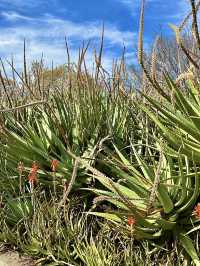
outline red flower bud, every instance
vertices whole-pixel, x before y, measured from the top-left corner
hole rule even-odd
[[[28,176],[28,179],[29,181],[32,185],[37,184],[37,178],[38,164],[37,166],[36,162],[33,162],[30,172]]]
[[[136,221],[134,217],[132,216],[128,216],[128,225],[131,226],[135,225]]]
[[[53,159],[51,163],[51,166],[52,172],[56,172],[57,167],[59,162],[57,161],[59,160]]]
[[[193,214],[194,214],[197,219],[200,219],[200,203],[198,203],[194,208]]]

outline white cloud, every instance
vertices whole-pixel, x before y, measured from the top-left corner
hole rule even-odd
[[[22,63],[23,57],[23,40],[26,39],[27,45],[27,54],[30,61],[40,59],[43,52],[46,63],[50,65],[53,59],[54,64],[62,64],[66,62],[66,53],[64,39],[65,35],[69,40],[71,55],[73,60],[76,60],[78,56],[78,47],[81,43],[82,40],[92,40],[93,45],[97,44],[101,36],[102,28],[102,24],[95,22],[75,23],[69,20],[65,20],[51,16],[52,15],[47,14],[40,18],[34,19],[30,17],[24,16],[16,12],[2,12],[1,15],[4,19],[10,22],[12,26],[3,27],[1,30],[0,47],[0,56],[4,58],[9,58],[13,54],[17,68]],[[131,47],[134,42],[135,34],[129,31],[121,31],[114,25],[105,25],[105,47],[116,47],[120,48],[124,45],[127,47]],[[118,56],[114,52],[115,49],[111,49],[108,54],[105,50],[104,57],[104,67],[110,68],[114,56]],[[88,52],[88,61],[91,66],[93,59],[93,51],[91,48]]]
[[[75,38],[82,40],[97,38],[101,36],[102,29],[102,25],[96,22],[84,23],[75,23],[69,20],[65,20],[51,16],[47,14],[42,18],[33,19],[33,18],[21,15],[15,12],[2,12],[1,15],[6,19],[12,21],[26,20],[28,23],[26,27],[19,26],[19,29],[21,29],[20,35],[24,34],[29,37],[28,31],[32,35],[40,37],[60,37],[64,38],[64,36]],[[105,30],[105,39],[114,45],[115,44],[128,46],[131,45],[133,38],[135,37],[133,33],[129,31],[121,31],[113,25],[106,25]],[[13,27],[12,29],[17,30]]]
[[[25,16],[19,14],[19,13],[13,11],[7,12],[3,12],[5,11],[1,12],[1,16],[10,21],[21,20],[31,20],[29,21],[33,20],[32,18]]]

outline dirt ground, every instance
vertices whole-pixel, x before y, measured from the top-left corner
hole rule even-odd
[[[16,252],[10,251],[6,251],[8,252],[1,252],[0,255],[0,266],[34,266],[35,264],[29,258],[25,257],[20,257],[18,253]]]

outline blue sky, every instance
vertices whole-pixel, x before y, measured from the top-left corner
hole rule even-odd
[[[65,63],[65,59],[66,53],[65,48],[64,37],[66,36],[69,42],[72,60],[76,60],[78,55],[78,47],[85,41],[91,40],[91,45],[87,55],[88,63],[92,65],[94,47],[98,47],[103,22],[105,26],[104,66],[108,68],[111,66],[113,58],[119,58],[124,46],[126,47],[126,56],[128,63],[135,62],[135,51],[137,44],[138,21],[139,21],[140,0],[41,0],[0,0],[0,57],[10,59],[13,54],[17,67],[22,63],[23,57],[23,40],[25,37],[27,44],[28,61],[40,59],[43,52],[45,61],[49,65],[53,59],[54,65]],[[167,35],[171,34],[168,23],[179,23],[186,13],[188,8],[188,0],[147,0],[145,15],[145,47],[149,47],[156,35],[160,33]]]

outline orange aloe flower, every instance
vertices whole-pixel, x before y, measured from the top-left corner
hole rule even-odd
[[[194,208],[193,214],[194,214],[197,219],[200,219],[200,203],[198,203]]]
[[[132,216],[128,216],[128,225],[131,226],[135,225],[136,223],[136,221],[134,217]]]
[[[53,159],[51,163],[51,166],[52,172],[56,172],[57,167],[59,162],[57,161],[59,160]]]
[[[33,162],[30,172],[28,176],[28,179],[31,185],[37,184],[37,178],[38,164],[37,166],[36,162]]]

